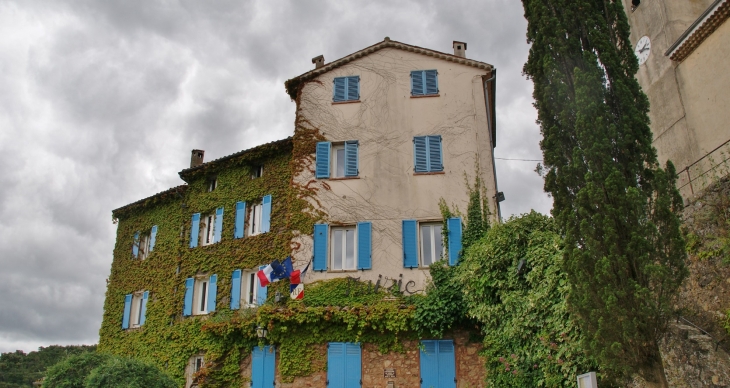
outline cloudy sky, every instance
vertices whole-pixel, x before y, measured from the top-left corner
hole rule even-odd
[[[111,220],[111,210],[182,183],[176,172],[188,166],[191,148],[205,149],[207,161],[293,134],[294,105],[284,90],[284,81],[311,69],[310,59],[322,53],[329,62],[389,37],[394,40],[451,53],[453,39],[468,42],[467,57],[494,64],[498,70],[497,94],[498,158],[540,159],[539,132],[531,97],[532,85],[520,74],[528,49],[520,0],[385,1],[229,0],[212,1],[138,0],[0,0],[0,351],[32,350],[53,344],[92,344],[98,341],[106,279],[109,275],[116,229]],[[542,179],[533,172],[536,162],[497,160],[499,186],[507,198],[502,207],[504,216],[535,210],[548,213],[552,202],[542,191]]]

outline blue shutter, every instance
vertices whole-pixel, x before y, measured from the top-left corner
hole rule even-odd
[[[256,301],[257,305],[262,305],[266,302],[267,296],[267,287],[261,285],[260,281],[257,275],[256,279],[257,291],[257,299]],[[260,266],[259,268],[260,270],[266,267],[267,266]]]
[[[333,93],[333,102],[345,101],[347,96],[346,95],[346,87],[347,77],[338,77],[333,80],[334,84]]]
[[[347,78],[347,91],[346,98],[348,101],[359,100],[359,76],[351,76]]]
[[[454,265],[458,264],[459,254],[462,248],[462,227],[461,218],[450,218],[447,220],[448,236],[448,244],[449,264],[453,266]]]
[[[417,234],[417,222],[414,220],[402,220],[402,239],[404,263],[404,268],[418,268],[418,257]]]
[[[439,90],[438,89],[437,74],[437,70],[424,70],[425,85],[425,89],[424,93],[428,95],[429,94],[438,94]]]
[[[413,141],[414,143],[414,172],[428,172],[428,163],[427,140],[427,136],[416,136]]]
[[[148,254],[149,252],[150,254],[153,250],[156,243],[156,236],[158,228],[156,224],[155,226],[152,227],[150,235],[149,250]]]
[[[361,349],[359,343],[345,343],[345,381],[344,388],[359,388],[362,374],[361,371]]]
[[[190,240],[190,248],[193,248],[198,246],[199,227],[200,221],[200,213],[196,213],[192,215],[191,235]]]
[[[126,294],[125,297],[122,325],[122,329],[128,329],[129,327],[129,323],[131,310],[132,298],[132,294]]]
[[[328,344],[327,376],[327,386],[333,388],[345,387],[345,343],[340,343],[334,342]]]
[[[263,350],[263,360],[264,358],[263,367],[263,386],[268,388],[269,387],[275,387],[275,358],[276,352],[274,346],[265,346]]]
[[[327,271],[327,260],[328,226],[327,224],[314,224],[313,249],[313,271]]]
[[[139,247],[140,243],[139,238],[139,232],[135,232],[134,237],[133,235],[132,255],[134,258],[138,258],[139,252]]]
[[[252,352],[252,367],[251,388],[264,388],[264,349],[258,346],[255,346]]]
[[[236,203],[236,210],[234,232],[234,238],[238,239],[239,238],[243,238],[245,229],[244,226],[246,207],[246,203],[240,201]]]
[[[449,340],[434,341],[437,342],[438,374],[438,382],[437,387],[452,388],[456,388],[455,373],[455,354],[453,341]]]
[[[238,269],[233,271],[232,278],[230,308],[231,310],[240,309],[241,289],[241,271],[242,270]]]
[[[441,136],[437,135],[427,136],[428,140],[428,171],[432,172],[439,171],[443,171],[442,155],[442,151]]]
[[[371,252],[372,230],[371,222],[361,222],[357,224],[357,234],[358,239],[357,243],[358,249],[357,255],[358,261],[358,269],[372,269],[371,257],[372,253]]]
[[[208,313],[216,311],[217,284],[217,276],[218,275],[214,274],[210,276],[208,295],[208,304],[207,309]]]
[[[214,232],[213,243],[218,243],[221,239],[223,222],[224,208],[220,207],[216,209],[216,216],[215,221]]]
[[[438,355],[437,341],[431,340],[420,341],[422,345],[420,348],[420,368],[421,388],[440,387],[439,382]]]
[[[141,300],[142,305],[140,313],[139,324],[140,326],[144,325],[144,324],[146,320],[146,312],[149,294],[149,291],[145,291],[143,294],[142,301]]]
[[[411,93],[415,96],[424,94],[424,88],[423,71],[411,71]]]
[[[318,142],[316,146],[316,163],[315,174],[316,178],[321,179],[330,177],[330,164],[331,142]]]
[[[357,176],[359,172],[358,159],[358,141],[345,141],[345,177],[352,177]]]
[[[194,278],[187,278],[185,285],[186,288],[184,297],[183,314],[184,316],[188,316],[192,315],[193,298]]]
[[[260,227],[262,234],[270,231],[271,222],[272,204],[272,195],[267,195],[263,197],[262,206],[262,212],[261,223]]]

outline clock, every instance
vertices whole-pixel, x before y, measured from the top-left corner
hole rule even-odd
[[[649,57],[651,48],[651,44],[650,40],[648,36],[642,36],[639,40],[636,46],[635,51],[635,55],[637,56],[638,62],[640,66],[644,64]]]

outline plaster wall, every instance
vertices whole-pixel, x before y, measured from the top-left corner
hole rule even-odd
[[[399,279],[403,275],[403,285],[413,280],[412,290],[423,289],[428,269],[403,269],[401,220],[438,221],[442,218],[438,205],[440,197],[465,212],[468,200],[465,173],[473,184],[478,165],[481,178],[486,187],[486,195],[493,199],[495,192],[490,134],[488,129],[483,81],[488,71],[397,49],[386,48],[332,70],[305,84],[298,105],[298,120],[317,130],[332,143],[359,140],[359,177],[352,179],[314,179],[313,166],[294,178],[296,182],[318,190],[313,203],[327,214],[329,225],[353,225],[359,221],[372,221],[372,270],[345,272],[310,272],[304,282],[338,277],[351,276],[376,282],[379,276]],[[444,173],[414,174],[413,137],[422,135],[442,135]],[[410,71],[438,69],[439,96],[411,98]],[[334,77],[360,75],[360,102],[332,103]],[[311,237],[303,236],[295,243],[294,258],[306,262],[312,258]],[[490,214],[498,214],[492,199]]]

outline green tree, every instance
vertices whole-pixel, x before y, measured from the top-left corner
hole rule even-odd
[[[672,311],[672,302],[686,273],[684,244],[680,233],[678,213],[683,206],[675,185],[675,169],[669,162],[665,170],[658,166],[647,114],[649,105],[634,76],[638,68],[629,37],[629,27],[623,6],[619,0],[523,0],[528,27],[527,38],[531,46],[528,60],[522,71],[534,82],[534,98],[543,137],[541,144],[546,170],[545,189],[554,199],[553,214],[565,239],[564,266],[571,284],[569,305],[577,322],[585,334],[584,348],[597,358],[609,379],[620,379],[638,371],[647,380],[665,385],[658,345]]]
[[[46,373],[46,377],[42,386],[44,388],[85,388],[86,379],[92,370],[102,365],[113,357],[105,353],[90,352],[69,357],[50,367]]]
[[[47,368],[72,355],[95,351],[96,345],[90,346],[65,346],[54,345],[46,347],[40,347],[37,351],[33,351],[26,354],[22,351],[18,351],[11,353],[4,353],[0,355],[0,388],[9,388],[32,387],[33,382],[39,380],[44,376]]]
[[[562,240],[552,219],[534,211],[490,228],[488,233],[466,250],[454,279],[462,291],[468,314],[482,325],[488,382],[491,387],[575,387],[575,374],[595,367],[595,363],[582,350],[580,331],[570,319],[566,301],[569,290],[566,273],[562,269],[563,254]]]
[[[177,388],[177,384],[166,374],[154,366],[135,359],[115,357],[110,359],[105,363],[91,371],[87,379],[85,388],[105,388],[109,387],[122,388]]]

